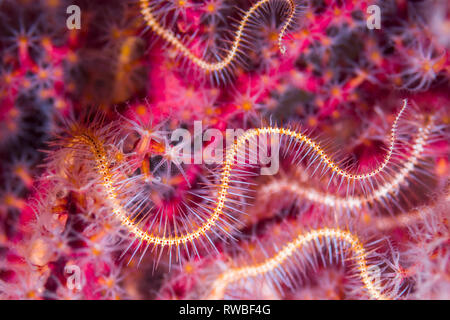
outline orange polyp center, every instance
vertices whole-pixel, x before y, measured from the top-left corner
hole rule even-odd
[[[97,247],[93,246],[91,250],[92,254],[95,256],[100,256],[101,254],[101,249],[100,251]]]
[[[194,268],[191,263],[186,263],[184,267],[184,269],[185,273],[189,274],[193,272],[192,271],[194,270]]]
[[[269,33],[269,40],[272,41],[277,41],[278,37],[278,36],[277,32],[273,31]]]
[[[146,109],[145,105],[141,104],[136,107],[136,112],[137,114],[142,116],[146,114],[147,113],[147,109]]]
[[[19,36],[18,40],[19,48],[22,49],[26,49],[28,45],[28,40],[26,36]]]
[[[251,101],[250,101],[247,100],[243,102],[241,106],[244,111],[248,111],[252,110],[252,106],[253,106],[251,102]]]
[[[331,95],[336,98],[338,98],[342,95],[341,94],[340,88],[335,86],[335,88],[334,86],[331,90]]]
[[[424,61],[422,65],[422,67],[423,71],[428,72],[432,69],[432,66],[429,61]]]
[[[380,53],[377,51],[373,51],[370,55],[371,59],[376,63],[374,64],[378,64],[380,63],[382,58],[381,57]]]
[[[216,11],[216,7],[213,3],[209,3],[207,6],[207,11],[211,13],[214,13]]]
[[[51,49],[52,45],[51,39],[48,37],[44,37],[41,42],[42,46],[48,50]]]
[[[47,0],[47,3],[49,7],[53,8],[57,8],[60,4],[60,0]]]

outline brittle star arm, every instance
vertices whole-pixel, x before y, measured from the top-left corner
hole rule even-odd
[[[389,298],[384,295],[375,278],[371,273],[367,260],[367,253],[358,237],[349,232],[340,229],[324,228],[310,231],[304,234],[300,234],[292,241],[287,244],[273,256],[258,264],[229,269],[216,278],[212,285],[212,289],[206,297],[208,299],[222,299],[228,285],[239,280],[265,274],[273,270],[281,265],[298,250],[300,250],[309,243],[322,239],[334,240],[346,243],[353,254],[353,259],[356,263],[359,275],[364,287],[372,299],[381,300],[385,300]]]
[[[239,52],[244,33],[250,19],[263,5],[274,0],[261,0],[256,3],[247,11],[246,11],[239,24],[234,36],[234,40],[230,48],[225,56],[221,61],[215,62],[208,62],[194,54],[172,31],[168,30],[161,26],[152,12],[150,2],[149,0],[140,0],[140,5],[141,13],[152,31],[169,43],[185,57],[198,67],[205,71],[210,72],[220,71],[230,66]],[[288,4],[289,10],[288,16],[281,29],[278,38],[279,47],[281,52],[285,53],[286,49],[282,42],[285,34],[296,14],[296,6],[294,0],[283,0]]]
[[[193,231],[175,237],[156,236],[143,230],[128,217],[126,209],[120,203],[118,193],[114,184],[114,175],[103,144],[96,136],[89,132],[73,137],[77,140],[87,145],[95,157],[96,169],[101,179],[101,183],[106,191],[106,197],[111,207],[114,214],[133,236],[143,242],[160,246],[177,246],[191,242],[205,235],[217,222],[223,212],[227,198],[232,169],[235,164],[236,156],[241,148],[245,148],[246,142],[252,138],[267,134],[274,134],[287,136],[296,140],[304,144],[314,153],[319,156],[321,160],[334,174],[350,180],[356,180],[367,179],[376,175],[381,172],[390,160],[394,147],[396,137],[397,123],[406,107],[406,100],[404,105],[398,114],[392,127],[390,148],[383,161],[377,168],[370,172],[362,174],[353,174],[343,169],[326,155],[325,151],[319,145],[310,138],[300,132],[288,129],[269,127],[251,129],[247,131],[237,139],[231,148],[227,149],[225,162],[222,168],[218,196],[216,200],[215,206],[210,215],[203,224]]]

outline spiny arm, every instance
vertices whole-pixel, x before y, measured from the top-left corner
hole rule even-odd
[[[263,5],[272,1],[281,1],[279,0],[261,0],[256,3],[247,11],[246,11],[235,32],[234,40],[225,57],[220,61],[211,63],[197,56],[181,41],[180,41],[172,31],[166,29],[159,24],[151,9],[150,0],[140,0],[140,5],[141,13],[146,21],[147,25],[159,36],[169,43],[185,57],[198,67],[207,72],[211,72],[220,71],[228,67],[232,64],[240,50],[240,45],[242,41],[246,27],[248,26],[249,20]],[[278,38],[279,48],[283,54],[286,50],[282,44],[282,41],[287,30],[296,14],[296,5],[294,0],[281,0],[288,4],[289,8],[288,16],[279,34]]]

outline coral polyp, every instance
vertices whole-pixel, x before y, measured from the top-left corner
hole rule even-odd
[[[74,4],[63,1],[22,1],[0,0],[0,269],[0,299],[184,299],[193,300],[224,299],[405,299],[449,299],[449,178],[450,138],[449,59],[445,28],[450,22],[449,6],[430,0],[407,2],[398,1],[218,0],[181,0],[91,1]]]

